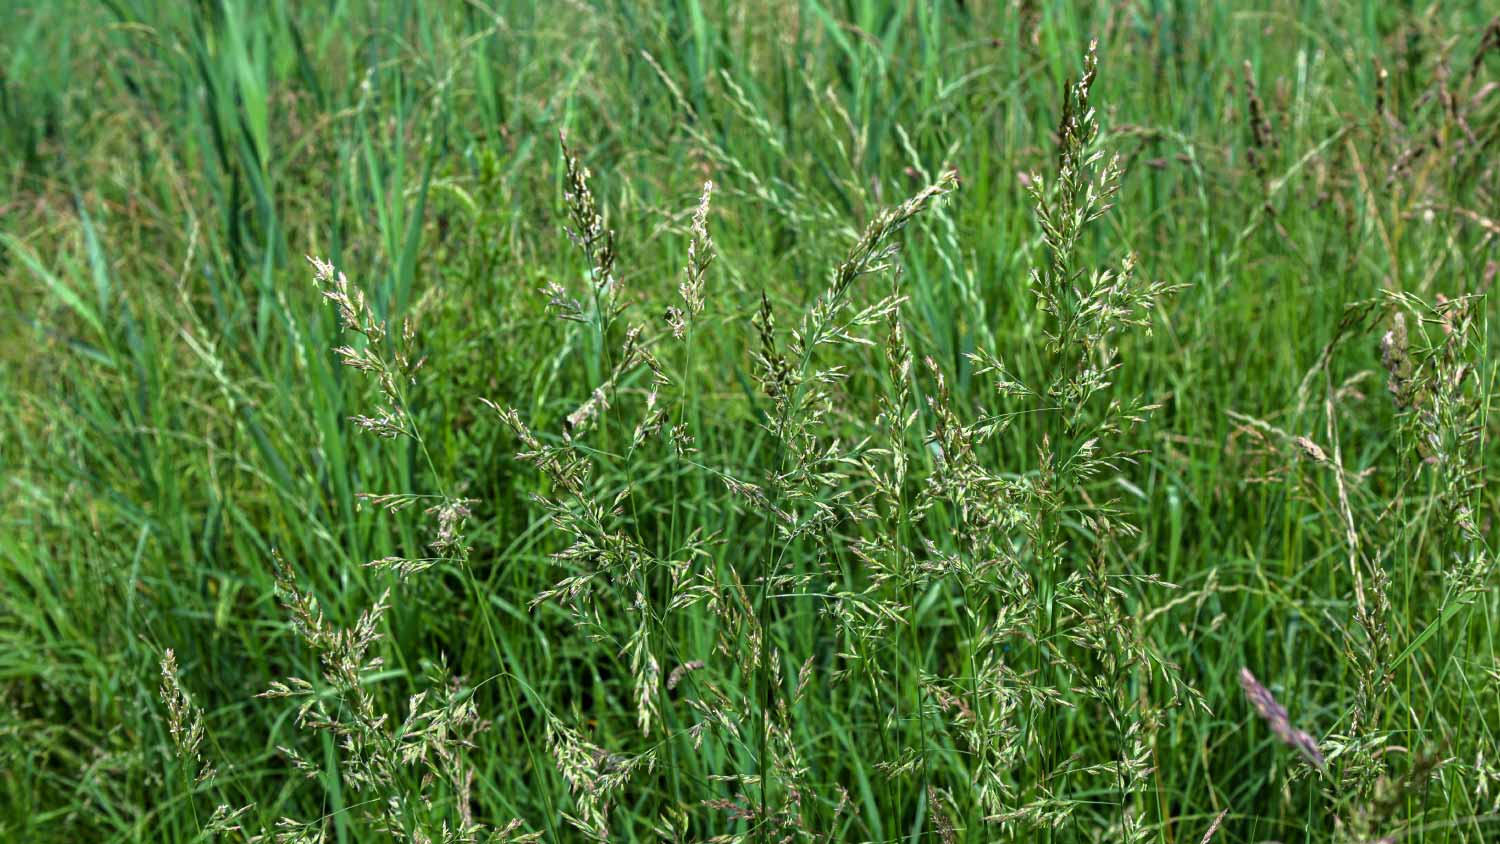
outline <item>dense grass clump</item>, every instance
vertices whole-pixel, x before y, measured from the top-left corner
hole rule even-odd
[[[0,40],[3,175],[0,454],[0,839],[43,842],[529,842],[1481,842],[1500,838],[1500,674],[1492,285],[1500,271],[1500,22],[1478,4],[994,3],[924,0],[268,4],[121,2],[17,5]]]

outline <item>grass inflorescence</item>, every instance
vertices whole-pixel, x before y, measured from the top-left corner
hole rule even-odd
[[[1482,842],[1500,835],[1500,679],[1490,287],[1500,273],[1500,22],[1474,5],[1078,4],[802,0],[743,5],[515,2],[498,4],[46,4],[20,8],[1,43],[6,184],[0,255],[10,319],[0,345],[4,460],[0,836],[21,841],[473,842]]]

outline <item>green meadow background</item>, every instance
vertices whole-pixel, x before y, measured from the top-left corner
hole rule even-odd
[[[632,303],[651,320],[677,301],[691,214],[706,179],[716,184],[708,225],[718,251],[687,372],[696,388],[692,433],[703,462],[756,478],[774,467],[748,355],[763,294],[790,327],[871,217],[953,168],[961,188],[901,234],[902,323],[917,358],[930,357],[966,411],[991,391],[968,354],[991,351],[1027,370],[1042,365],[1042,322],[1026,281],[1042,247],[1025,180],[1053,173],[1061,92],[1097,38],[1100,143],[1127,168],[1116,205],[1081,246],[1100,262],[1135,252],[1140,276],[1180,286],[1123,345],[1114,391],[1162,404],[1124,443],[1143,454],[1097,485],[1140,530],[1120,543],[1118,566],[1175,585],[1129,592],[1139,629],[1202,695],[1207,709],[1168,709],[1152,744],[1152,785],[1138,807],[1154,842],[1198,842],[1223,811],[1215,842],[1359,841],[1349,818],[1369,817],[1395,841],[1482,842],[1500,837],[1500,596],[1487,569],[1477,592],[1455,597],[1444,575],[1494,540],[1491,300],[1475,299],[1468,371],[1479,397],[1472,499],[1481,540],[1454,541],[1442,479],[1387,390],[1379,343],[1395,292],[1432,304],[1490,290],[1500,258],[1500,29],[1486,3],[988,2],[949,0],[500,0],[460,2],[8,2],[0,3],[0,796],[0,839],[22,842],[190,842],[216,800],[176,771],[158,690],[163,649],[175,648],[185,686],[203,709],[223,800],[256,804],[245,825],[325,816],[329,842],[383,841],[355,814],[333,744],[297,731],[287,702],[254,698],[275,678],[316,671],[274,596],[275,548],[332,618],[348,624],[392,579],[361,564],[431,540],[419,508],[387,517],[355,494],[425,488],[432,470],[412,446],[357,433],[347,417],[369,410],[370,389],[329,351],[343,341],[303,255],[325,256],[347,272],[382,318],[413,318],[425,363],[411,399],[434,463],[472,505],[470,576],[441,564],[398,589],[383,624],[373,695],[397,714],[440,658],[471,685],[489,729],[475,736],[473,812],[488,824],[519,818],[549,841],[584,840],[559,820],[573,798],[541,743],[541,710],[564,714],[605,748],[640,747],[625,658],[534,597],[561,576],[549,556],[563,545],[532,498],[544,485],[481,396],[512,406],[552,437],[608,369],[574,327],[547,314],[546,284],[584,285],[588,267],[566,236],[561,135],[590,169]],[[820,802],[851,801],[808,841],[941,841],[927,795],[878,768],[892,726],[866,688],[822,677],[791,718]],[[1335,476],[1289,450],[1275,432],[1308,437],[1338,457],[1369,558],[1390,577],[1378,771],[1317,775],[1254,714],[1237,677],[1248,666],[1316,739],[1345,735],[1358,681],[1349,647],[1354,590]],[[649,841],[664,806],[686,807],[693,841],[753,831],[703,801],[732,796],[717,774],[755,771],[754,761],[683,741],[668,764],[630,783],[612,809],[614,841]],[[761,522],[698,476],[631,515],[641,536],[716,536],[709,565],[733,566],[764,551]],[[1114,841],[1107,797],[1084,794],[1060,827],[959,823],[958,841]],[[773,634],[791,665],[837,649],[826,617],[807,601],[778,614]],[[1022,418],[986,448],[994,466],[1030,465],[1041,431]],[[947,593],[922,604],[931,648],[895,657],[915,670],[943,664]],[[967,778],[960,753],[935,753],[928,776],[961,805]],[[712,660],[712,623],[686,618],[675,631],[681,651]],[[858,361],[841,400],[870,403],[882,384],[876,365]],[[1057,715],[1061,747],[1092,742],[1086,705]],[[305,779],[275,748],[291,743],[322,765]],[[633,467],[648,484],[675,463]]]

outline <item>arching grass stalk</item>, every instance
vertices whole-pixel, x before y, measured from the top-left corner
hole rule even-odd
[[[795,542],[819,529],[821,480],[816,473],[827,459],[811,426],[829,410],[830,388],[845,377],[839,367],[811,370],[819,348],[862,342],[856,333],[891,319],[899,306],[900,296],[888,296],[871,305],[854,311],[850,295],[859,279],[889,269],[900,246],[894,239],[912,218],[958,186],[957,174],[948,170],[934,183],[901,204],[885,210],[873,218],[833,272],[829,284],[804,314],[783,351],[776,333],[772,308],[765,294],[756,321],[761,343],[755,357],[757,379],[774,409],[767,417],[767,427],[775,444],[762,507],[764,527],[755,613],[764,641],[757,667],[757,700],[759,711],[760,840],[769,841],[771,774],[769,743],[771,732],[774,645],[770,600],[772,584],[792,581],[777,563],[782,553]]]

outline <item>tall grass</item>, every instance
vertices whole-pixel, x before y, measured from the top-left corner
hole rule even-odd
[[[1492,397],[1500,26],[1477,4],[1078,4],[783,0],[771,3],[161,4],[120,2],[17,5],[0,44],[4,301],[0,637],[0,834],[18,841],[1489,841],[1500,830]]]

